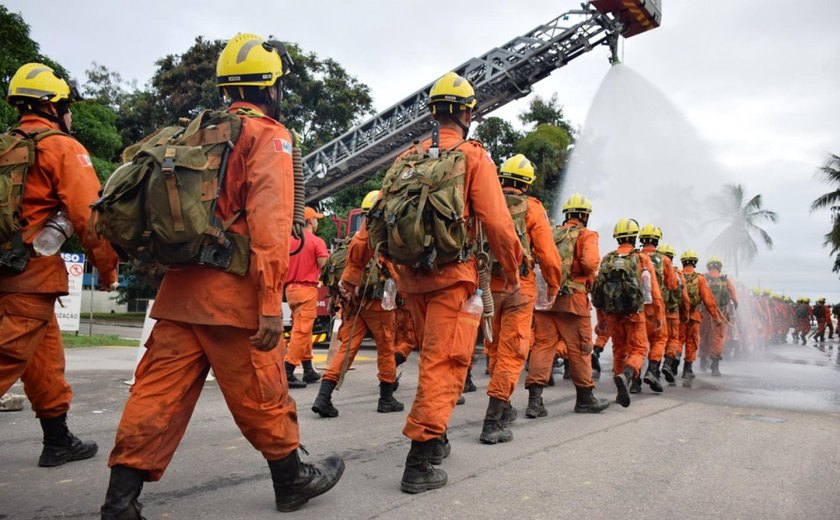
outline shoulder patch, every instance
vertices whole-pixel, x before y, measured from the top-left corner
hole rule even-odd
[[[274,149],[276,153],[285,153],[291,155],[292,151],[292,144],[288,140],[278,137],[273,138]]]
[[[84,167],[92,167],[93,165],[89,155],[85,154],[77,154],[77,157],[81,166]]]

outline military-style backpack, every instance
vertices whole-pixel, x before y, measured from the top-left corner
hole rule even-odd
[[[824,308],[823,304],[819,303],[816,303],[813,308],[813,312],[814,316],[821,320],[824,319]]]
[[[808,311],[807,304],[801,302],[797,304],[795,309],[796,313],[796,317],[800,319],[804,319],[808,318]]]
[[[629,254],[622,255],[612,252],[605,256],[602,262],[592,290],[592,301],[595,307],[607,313],[622,315],[636,314],[644,309],[644,300],[639,269],[639,253],[634,251]]]
[[[243,110],[236,114],[220,111],[205,110],[185,127],[167,127],[143,141],[127,148],[123,155],[125,163],[113,173],[104,186],[101,197],[94,205],[93,224],[97,233],[107,239],[121,255],[148,264],[158,263],[163,265],[198,264],[211,266],[240,275],[247,274],[250,252],[249,237],[232,233],[227,229],[242,215],[241,211],[224,223],[214,215],[218,197],[224,184],[228,157],[240,134],[242,123],[239,115],[262,117],[259,113]]]
[[[701,298],[699,284],[699,273],[695,272],[690,273],[684,273],[684,277],[687,291],[690,303],[690,309],[692,312],[700,306],[701,302]]]
[[[574,281],[571,275],[571,270],[574,259],[576,246],[579,237],[583,226],[577,225],[566,227],[561,225],[553,228],[552,232],[555,245],[561,260],[562,280],[562,284],[559,295],[570,295],[575,291],[587,292],[585,285]]]
[[[332,296],[337,296],[340,294],[339,289],[339,283],[346,266],[346,258],[349,244],[352,237],[347,237],[338,243],[322,268],[320,278],[321,283],[327,288]]]
[[[670,290],[663,284],[660,288],[663,293],[663,297],[667,312],[674,312],[678,310],[682,300],[682,282],[678,275],[674,273],[677,278],[678,285],[675,290]]]
[[[386,173],[381,190],[382,195],[369,211],[367,225],[371,247],[396,263],[422,269],[438,268],[450,262],[467,259],[469,254],[469,230],[464,216],[465,206],[464,193],[466,166],[465,153],[455,149],[440,151],[438,158],[427,152],[418,144],[412,153],[397,160]]]
[[[720,275],[717,279],[709,275],[706,275],[705,278],[716,301],[719,310],[722,312],[726,310],[731,300],[730,294],[728,290],[727,277],[726,275]]]
[[[45,130],[29,133],[16,129],[8,133],[0,135],[0,270],[8,272],[22,272],[28,263],[29,251],[24,244],[24,238],[19,230],[26,224],[21,221],[22,207],[28,170],[35,163],[38,143],[45,138],[55,135],[68,135],[58,130]],[[38,229],[31,229],[32,234]]]
[[[528,273],[528,267],[531,263],[532,256],[530,242],[527,230],[526,218],[528,213],[528,196],[515,194],[505,193],[506,204],[514,223],[514,228],[522,246],[523,254],[523,259],[520,269],[520,275],[525,277]],[[499,277],[503,277],[502,267],[493,253],[489,243],[485,239],[480,245],[481,250],[487,253],[490,259],[491,274]]]

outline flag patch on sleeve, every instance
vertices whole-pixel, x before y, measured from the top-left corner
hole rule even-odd
[[[292,150],[292,146],[290,142],[284,139],[280,138],[274,138],[273,141],[275,152],[279,153],[282,152],[291,155]]]
[[[89,156],[85,154],[77,154],[77,157],[82,167],[92,167],[92,162]]]

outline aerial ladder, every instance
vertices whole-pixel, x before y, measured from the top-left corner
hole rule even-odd
[[[661,18],[661,0],[591,0],[508,42],[464,63],[452,70],[470,81],[476,92],[478,106],[474,116],[479,120],[499,107],[529,94],[533,84],[579,56],[601,45],[610,46],[612,64],[618,61],[617,49],[619,36],[627,38],[659,26]],[[384,165],[389,163],[410,144],[430,134],[432,119],[425,107],[431,82],[401,101],[312,152],[303,158],[307,204],[321,201],[349,184],[366,180]]]

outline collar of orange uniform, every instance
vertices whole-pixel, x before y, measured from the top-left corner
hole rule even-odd
[[[655,246],[651,244],[643,244],[641,251],[645,253],[649,253],[656,252],[656,246]]]
[[[263,111],[259,109],[256,105],[245,101],[236,101],[231,104],[228,109],[228,112],[234,112],[240,109],[245,109],[254,111],[264,115]]]
[[[503,188],[503,192],[508,193],[510,193],[514,195],[521,195],[525,193],[521,190],[517,188],[510,186],[506,186],[504,187]]]
[[[580,219],[576,218],[568,218],[563,224],[564,227],[581,226],[586,227]]]
[[[630,244],[625,243],[619,245],[616,251],[618,254],[622,254],[625,255],[629,253],[635,249],[634,246]]]
[[[19,126],[36,127],[45,127],[51,129],[59,129],[58,124],[43,117],[33,114],[27,114],[22,116],[19,122]]]
[[[720,271],[711,269],[708,270],[708,275],[713,278],[719,278],[721,275]]]
[[[689,274],[695,272],[696,267],[691,265],[687,265],[683,267],[683,272]]]
[[[444,135],[453,137],[457,139],[463,139],[460,129],[455,129],[448,127],[440,127],[440,136],[443,137]]]

